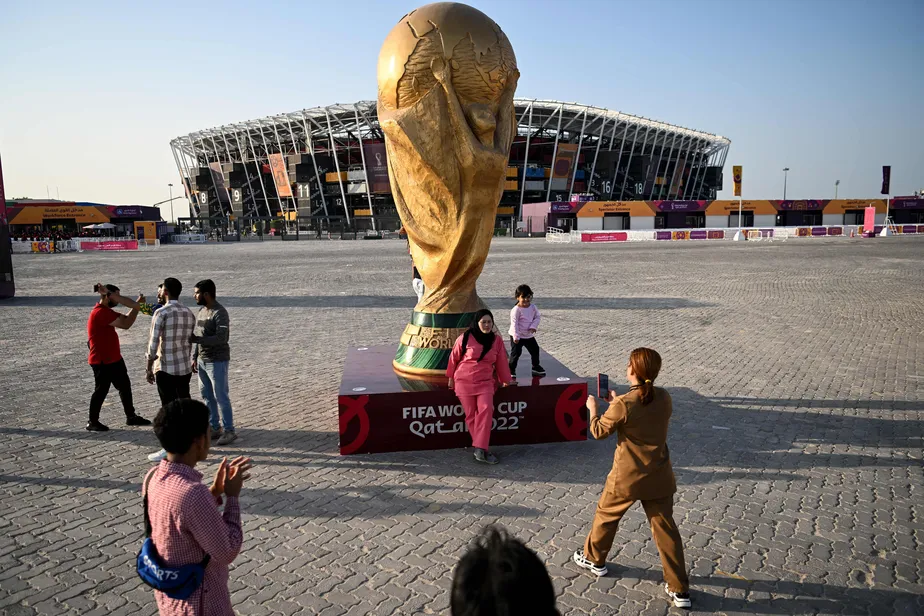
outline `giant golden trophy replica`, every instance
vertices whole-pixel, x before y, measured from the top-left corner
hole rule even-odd
[[[413,375],[443,376],[455,338],[471,323],[473,313],[484,306],[475,289],[490,247],[498,204],[502,193],[509,150],[516,131],[513,99],[519,75],[513,50],[501,28],[482,12],[463,4],[445,2],[426,5],[406,15],[387,36],[378,59],[378,119],[385,135],[390,183],[396,206],[409,240],[412,258],[427,288],[402,336],[394,362],[396,370]]]

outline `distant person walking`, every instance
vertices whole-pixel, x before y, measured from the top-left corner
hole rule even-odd
[[[182,288],[181,282],[175,278],[166,278],[163,283],[163,295],[167,301],[165,306],[153,314],[147,354],[146,380],[151,384],[156,384],[161,403],[165,405],[175,400],[190,398],[190,383],[192,371],[192,343],[188,340],[194,331],[196,319],[192,311],[178,301]],[[167,452],[162,450],[147,457],[152,461],[163,459]]]
[[[479,463],[496,464],[498,459],[488,451],[494,410],[494,393],[497,382],[506,387],[512,382],[504,341],[494,330],[493,314],[487,308],[476,312],[472,325],[456,341],[451,353],[446,373],[449,380],[449,387],[455,391],[464,410],[466,425],[471,436],[474,449],[474,460]]]
[[[193,371],[198,373],[200,394],[210,410],[211,438],[218,445],[224,446],[234,442],[237,438],[233,421],[232,407],[229,392],[229,370],[230,352],[229,337],[230,319],[227,311],[216,299],[216,286],[212,280],[207,279],[197,283],[194,292],[195,303],[200,306],[194,332],[190,337],[190,342],[195,344],[193,356]]]
[[[100,422],[100,412],[111,386],[115,386],[120,395],[128,426],[145,426],[152,425],[150,421],[136,414],[132,398],[131,384],[126,365],[120,351],[120,341],[116,329],[128,329],[134,324],[140,308],[139,303],[144,301],[144,296],[140,295],[137,301],[121,297],[118,286],[112,285],[95,284],[94,289],[100,297],[97,303],[91,311],[87,324],[88,347],[89,351],[88,362],[93,371],[95,384],[89,407],[89,420],[85,430],[96,432],[108,431],[108,427]],[[119,304],[129,307],[129,314],[122,314],[112,309]]]
[[[631,353],[626,375],[631,387],[627,394],[619,396],[610,391],[608,410],[599,417],[596,398],[589,397],[587,403],[590,414],[590,431],[597,440],[618,432],[618,440],[613,465],[598,503],[592,527],[583,548],[573,553],[573,562],[599,576],[607,575],[606,558],[611,548],[621,519],[635,501],[640,500],[648,518],[653,536],[661,557],[668,598],[678,608],[691,608],[688,579],[680,534],[672,515],[673,501],[676,485],[667,444],[668,427],[672,412],[672,400],[667,391],[653,385],[661,367],[661,357],[656,351],[646,348],[636,348]]]

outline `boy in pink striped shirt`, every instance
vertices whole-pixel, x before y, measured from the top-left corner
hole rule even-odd
[[[536,306],[532,304],[533,293],[529,285],[519,285],[514,293],[518,304],[511,309],[509,334],[511,341],[511,352],[509,362],[510,372],[516,380],[516,368],[524,347],[528,350],[532,361],[532,376],[545,376],[546,372],[539,363],[539,346],[535,339],[540,321],[540,314]]]

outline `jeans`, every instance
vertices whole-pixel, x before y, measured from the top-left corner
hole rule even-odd
[[[94,374],[95,388],[91,398],[89,412],[89,421],[93,423],[98,422],[102,405],[109,391],[111,385],[115,387],[119,393],[126,416],[130,418],[135,415],[130,380],[124,360],[120,360],[110,364],[90,364]]]
[[[232,409],[229,392],[229,361],[203,362],[200,358],[197,363],[198,369],[200,393],[210,411],[210,419],[213,432],[218,431],[221,427],[228,432],[234,432]],[[219,423],[219,406],[221,411],[221,420]]]
[[[189,386],[190,386],[191,374],[181,375],[173,375],[160,370],[155,373],[155,380],[162,405],[166,405],[178,399],[185,398],[191,398]]]

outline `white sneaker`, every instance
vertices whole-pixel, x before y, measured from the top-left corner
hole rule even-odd
[[[571,560],[581,568],[587,569],[597,576],[600,577],[607,575],[608,571],[606,565],[600,566],[596,565],[585,557],[583,549],[575,551]]]
[[[152,462],[158,462],[165,459],[167,457],[167,453],[165,449],[161,449],[160,451],[147,455],[147,459]]]
[[[673,603],[674,606],[680,608],[691,608],[692,603],[689,592],[679,593],[672,592],[667,584],[665,584],[665,591],[669,598]]]

